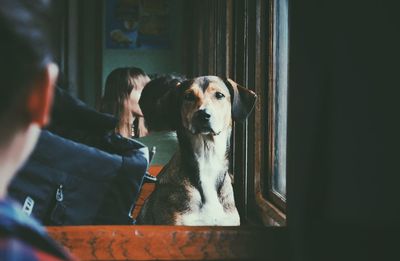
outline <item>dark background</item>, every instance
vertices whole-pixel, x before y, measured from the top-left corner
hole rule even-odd
[[[321,1],[304,0],[290,2],[290,41],[288,139],[288,228],[292,259],[299,260],[399,260],[399,238],[398,231],[400,218],[399,159],[399,64],[400,30],[399,3],[395,1]]]

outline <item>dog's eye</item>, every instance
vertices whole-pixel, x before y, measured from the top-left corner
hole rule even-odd
[[[225,97],[225,95],[220,92],[216,92],[215,95],[217,99],[221,99]]]
[[[183,100],[190,101],[194,101],[195,99],[195,95],[191,92],[187,93],[185,93],[183,98],[185,99]]]

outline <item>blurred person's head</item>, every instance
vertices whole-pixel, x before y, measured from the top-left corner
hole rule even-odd
[[[116,130],[123,136],[128,137],[133,136],[131,135],[133,122],[134,121],[143,116],[142,112],[139,106],[139,99],[144,86],[151,80],[142,69],[134,67],[126,67],[124,68],[119,68],[115,69],[107,76],[104,93],[102,100],[101,111],[115,115],[119,120],[119,125]],[[136,126],[139,133],[141,127]],[[136,132],[134,136],[138,136],[140,135]],[[143,133],[139,136],[144,136]],[[141,131],[145,132],[145,130]]]
[[[13,175],[28,157],[36,142],[41,128],[48,123],[53,93],[53,85],[57,78],[58,68],[53,62],[51,40],[51,32],[53,32],[51,17],[52,12],[50,2],[45,0],[1,0],[0,7],[0,134],[0,197],[4,196],[6,186]]]
[[[146,126],[150,132],[154,131],[173,130],[176,123],[172,122],[163,122],[168,120],[172,117],[166,113],[169,113],[157,109],[160,100],[166,97],[170,91],[178,87],[182,82],[186,80],[185,76],[174,74],[163,75],[157,76],[147,84],[143,91],[140,99],[139,104],[144,116],[145,120]]]

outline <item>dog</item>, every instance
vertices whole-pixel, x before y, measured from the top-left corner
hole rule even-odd
[[[228,159],[232,127],[232,121],[241,121],[245,120],[254,107],[256,96],[254,92],[240,86],[230,79],[225,79],[215,76],[203,76],[177,83],[166,90],[144,88],[140,101],[140,105],[145,118],[146,123],[150,123],[149,130],[154,124],[160,131],[164,125],[166,129],[176,129],[179,145],[178,150],[158,176],[158,182],[154,191],[144,204],[137,219],[137,224],[205,226],[240,226],[240,218],[235,203],[232,182],[232,177],[228,172],[229,163]]]

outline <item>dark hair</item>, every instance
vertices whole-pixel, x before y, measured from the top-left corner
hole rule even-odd
[[[161,131],[167,129],[173,129],[175,123],[169,122],[168,124],[162,123],[162,120],[168,119],[169,115],[163,115],[164,112],[157,109],[158,101],[163,97],[170,91],[176,88],[180,84],[186,80],[185,76],[174,74],[165,75],[159,76],[148,83],[146,85],[142,92],[139,102],[140,107],[143,113],[145,119],[146,127],[151,131]],[[169,127],[165,127],[165,125],[170,125]]]
[[[0,6],[0,34],[1,38],[0,45],[0,116],[7,110],[18,96],[31,86],[30,84],[53,58],[52,53],[51,34],[53,31],[51,18],[53,11],[49,0],[2,0]]]
[[[112,114],[118,117],[123,109],[124,107],[124,101],[129,97],[134,87],[135,89],[134,82],[130,79],[135,79],[141,76],[148,76],[142,69],[135,67],[124,67],[115,69],[107,76],[104,93],[101,104],[101,111]]]

